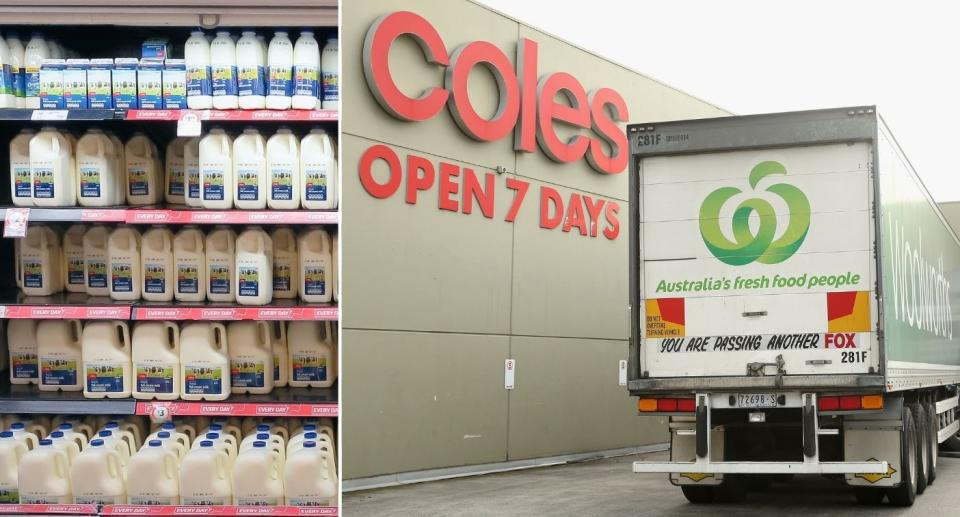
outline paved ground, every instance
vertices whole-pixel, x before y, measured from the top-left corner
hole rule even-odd
[[[663,475],[632,474],[631,465],[636,456],[581,463],[349,493],[343,496],[343,514],[348,517],[395,515],[400,516],[605,516],[716,516],[777,515],[777,517],[830,515],[930,516],[960,514],[960,459],[940,457],[937,480],[908,510],[889,506],[867,507],[857,505],[849,488],[841,482],[815,477],[800,477],[790,484],[776,485],[764,492],[751,492],[745,503],[705,506],[688,504],[679,489],[670,485]],[[664,457],[666,453],[657,453],[648,457]]]

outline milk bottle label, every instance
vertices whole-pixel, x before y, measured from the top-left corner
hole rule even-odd
[[[28,165],[24,166],[14,166],[15,194],[16,197],[30,198],[32,195],[32,190],[31,185],[32,179],[30,167]]]
[[[77,285],[84,286],[84,271],[85,263],[82,254],[80,254],[68,258],[67,265],[67,280],[69,285]]]
[[[203,200],[224,200],[224,176],[223,171],[207,171],[204,175],[203,196]]]
[[[213,294],[230,294],[231,290],[230,285],[231,285],[230,272],[229,267],[221,265],[211,264],[209,270],[209,280],[210,292]]]
[[[148,364],[138,363],[135,368],[137,391],[144,393],[173,393],[174,387],[174,368],[171,366],[161,366]]]
[[[190,199],[200,199],[200,178],[199,167],[194,167],[192,166],[187,168],[187,173],[188,189],[187,194]]]
[[[317,98],[318,94],[318,68],[314,66],[294,66],[294,95],[312,96]]]
[[[134,196],[149,196],[149,178],[148,171],[141,165],[135,165],[128,168],[129,195]]]
[[[86,368],[87,391],[99,393],[122,392],[123,388],[123,369],[120,365],[105,363],[87,363]]]
[[[34,353],[11,353],[12,369],[14,378],[35,379],[39,377],[38,356]]]
[[[290,506],[329,506],[329,497],[303,496],[301,497],[288,497],[287,501]]]
[[[310,295],[326,295],[325,284],[325,265],[306,265],[304,268],[304,282],[305,294]]]
[[[322,101],[339,101],[339,89],[338,85],[339,81],[339,75],[335,72],[324,72],[322,75]]]
[[[291,291],[291,272],[292,268],[290,264],[277,261],[275,261],[273,267],[273,291]]]
[[[64,359],[53,357],[40,357],[41,377],[41,383],[47,385],[76,385],[78,368],[76,359]]]
[[[25,86],[26,96],[31,97],[39,97],[40,93],[40,78],[39,74],[40,70],[39,66],[25,67]]]
[[[143,274],[144,276],[144,291],[148,293],[153,293],[160,294],[164,293],[166,289],[165,280],[165,268],[163,262],[145,262]]]
[[[0,504],[16,504],[20,502],[19,497],[19,492],[16,490],[0,490]]]
[[[196,294],[199,290],[199,285],[198,270],[197,266],[186,264],[178,264],[177,271],[177,288],[180,293],[188,294]]]
[[[311,162],[305,163],[303,172],[305,179],[305,196],[307,200],[316,201],[327,201],[327,181],[328,177],[327,164],[324,160],[324,162]]]
[[[273,66],[268,68],[269,72],[269,81],[268,94],[275,96],[292,96],[293,92],[292,67],[287,67]]]
[[[256,66],[252,67],[241,67],[238,71],[238,96],[249,96],[254,95],[261,96],[265,95],[265,75],[263,66]]]
[[[177,498],[172,496],[165,497],[149,495],[140,495],[136,496],[128,494],[129,504],[134,505],[146,505],[167,506],[176,504]]]
[[[14,70],[14,93],[16,97],[21,97],[21,98],[26,96],[26,71],[23,67]]]
[[[283,504],[283,498],[273,497],[256,497],[258,496],[242,497],[237,496],[236,499],[236,504],[244,506],[275,506]]]
[[[271,199],[276,200],[293,200],[293,180],[292,167],[288,164],[274,164],[271,170]]]
[[[95,166],[85,166],[81,164],[80,169],[80,196],[84,198],[90,197],[93,198],[99,198],[101,194],[101,177],[100,168]]]
[[[201,67],[188,67],[186,73],[186,80],[187,96],[212,96],[211,69],[207,66]]]
[[[184,366],[184,376],[186,393],[193,394],[222,394],[222,384],[223,372],[221,367],[214,367],[188,364]]]
[[[23,276],[23,283],[24,287],[33,288],[43,288],[43,283],[42,264],[40,261],[31,259],[26,259],[22,261],[21,267]]]
[[[237,73],[235,65],[228,67],[217,67],[212,69],[212,92],[213,96],[218,96],[237,95]]]
[[[107,264],[101,260],[87,260],[87,287],[92,288],[104,288],[108,287],[107,278]]]
[[[171,166],[170,181],[168,185],[168,195],[175,196],[184,196],[184,184],[185,172],[183,166]]]
[[[239,200],[257,201],[259,198],[259,187],[258,174],[256,169],[252,169],[244,166],[246,164],[238,164],[237,172],[238,178],[237,192]]]
[[[292,379],[296,381],[325,381],[327,378],[327,361],[326,357],[310,354],[293,354],[291,358],[293,374]]]
[[[91,495],[75,495],[75,504],[85,504],[108,505],[122,504],[122,496],[95,495]]]
[[[66,502],[62,496],[49,495],[25,495],[21,494],[19,504],[63,504]]]
[[[133,290],[132,265],[127,262],[121,262],[112,264],[111,276],[113,292],[132,292]]]
[[[9,64],[2,64],[2,72],[0,72],[0,81],[2,81],[2,85],[0,85],[0,93],[4,94],[13,95],[15,94],[15,87],[14,72],[12,66]]]
[[[254,388],[264,387],[265,383],[265,364],[261,361],[252,361],[238,360],[231,362],[231,382],[232,386]]]
[[[54,175],[52,167],[46,166],[37,166],[32,168],[34,185],[33,192],[34,197],[39,198],[54,198],[55,194]]]
[[[232,496],[220,497],[216,497],[211,495],[189,496],[185,495],[181,497],[182,501],[182,505],[220,506],[232,504]]]
[[[248,296],[255,297],[259,295],[259,268],[250,266],[238,266],[239,284],[239,296]]]

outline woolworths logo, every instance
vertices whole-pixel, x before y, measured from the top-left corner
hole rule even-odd
[[[794,254],[803,242],[808,232],[810,220],[810,207],[808,199],[799,188],[785,183],[769,185],[765,190],[779,196],[785,201],[788,209],[786,230],[774,240],[778,225],[777,216],[773,206],[766,200],[755,197],[744,200],[736,208],[732,219],[733,241],[729,240],[721,229],[720,212],[726,201],[743,192],[737,187],[723,187],[711,192],[701,204],[699,216],[699,228],[705,244],[715,257],[726,264],[738,266],[752,263],[775,264],[785,261]],[[749,185],[755,190],[760,181],[770,175],[787,175],[786,167],[775,161],[765,161],[754,166],[749,175]],[[754,211],[760,217],[755,231],[751,229],[750,220]]]

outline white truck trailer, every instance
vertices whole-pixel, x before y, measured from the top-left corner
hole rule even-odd
[[[907,506],[935,480],[938,445],[957,438],[957,385],[960,381],[960,303],[960,242],[873,106],[630,125],[630,283],[632,336],[628,366],[628,387],[642,415],[669,416],[670,460],[635,462],[634,473],[666,473],[692,503],[741,499],[750,486],[764,485],[794,474],[836,475],[852,486],[860,503]]]

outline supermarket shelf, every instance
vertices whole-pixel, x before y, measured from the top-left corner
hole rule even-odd
[[[36,385],[12,385],[5,379],[0,385],[0,414],[106,414],[127,415],[135,413],[136,401],[131,398],[115,399],[89,399],[84,397],[82,392],[40,392]],[[0,509],[0,514],[8,513]]]
[[[130,319],[132,311],[133,302],[118,302],[106,297],[95,297],[80,293],[62,293],[54,295],[41,297],[35,296],[27,296],[15,290],[0,293],[0,318],[9,319]]]
[[[306,320],[335,321],[339,319],[339,307],[335,305],[319,304],[306,304],[296,299],[276,299],[268,306],[241,306],[234,304],[207,302],[200,304],[153,302],[139,302],[133,306],[132,319],[137,320]]]
[[[113,120],[118,117],[118,111],[111,109],[76,109],[66,110],[20,109],[4,108],[0,110],[0,121],[60,121],[67,120],[92,121]],[[122,109],[119,116],[123,115]]]
[[[95,208],[97,209],[72,207],[43,208],[35,207],[24,207],[29,209],[29,221],[39,222],[126,222],[128,208],[124,207],[114,208]],[[0,208],[0,218],[5,217],[8,207]]]
[[[136,207],[90,208],[69,207],[51,208],[30,207],[29,221],[38,222],[124,222],[132,224],[260,224],[264,225],[279,224],[339,224],[339,212],[334,210],[197,210],[184,207]],[[5,217],[8,206],[0,209],[0,218]]]
[[[305,507],[283,506],[147,506],[125,505],[108,505],[103,507],[101,514],[106,516],[127,515],[166,516],[197,515],[230,516],[243,516],[248,515],[281,517],[312,516],[337,517],[338,513],[338,507]]]
[[[125,119],[136,121],[179,121],[185,114],[196,114],[201,121],[261,121],[292,122],[299,121],[332,122],[338,121],[340,112],[332,110],[128,110],[125,114]]]

